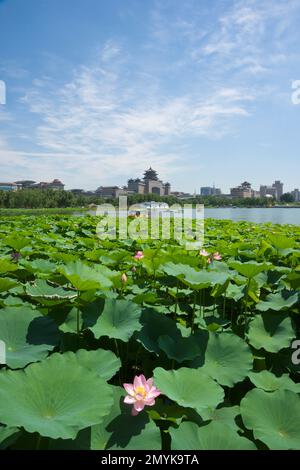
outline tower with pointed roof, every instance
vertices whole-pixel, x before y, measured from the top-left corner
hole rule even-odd
[[[137,179],[132,179],[132,178],[128,180],[128,191],[137,193],[142,194],[156,194],[162,196],[169,195],[171,192],[171,187],[170,183],[165,183],[159,179],[157,171],[150,166],[150,168],[144,171],[143,180]]]
[[[150,165],[150,168],[144,172],[143,180],[146,181],[158,181],[158,176],[157,172],[153,169],[152,169]]]

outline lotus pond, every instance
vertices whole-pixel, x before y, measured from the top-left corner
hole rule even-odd
[[[145,450],[248,449],[300,449],[300,350],[299,322],[300,276],[300,226],[256,225],[252,223],[209,220],[205,222],[205,245],[202,251],[186,251],[184,245],[176,241],[100,240],[96,234],[96,217],[51,216],[35,217],[19,216],[0,219],[0,343],[3,363],[0,367],[0,449],[141,449]]]

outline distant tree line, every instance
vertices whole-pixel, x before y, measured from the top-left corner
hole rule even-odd
[[[0,191],[0,208],[28,208],[32,209],[39,208],[56,208],[79,207],[86,206],[92,203],[100,204],[104,202],[103,198],[97,197],[95,196],[89,197],[82,195],[77,195],[71,192],[62,190],[49,190],[27,189],[13,192],[9,191]]]
[[[86,207],[91,204],[97,204],[110,203],[114,205],[118,205],[118,199],[112,198],[104,198],[96,195],[90,196],[83,195],[61,190],[58,191],[50,190],[27,189],[14,192],[0,191],[0,208],[26,208],[30,209],[41,208],[56,208],[79,207]],[[242,207],[270,207],[276,203],[272,198],[238,198],[232,199],[219,196],[197,196],[187,199],[179,199],[174,196],[161,196],[154,194],[142,195],[144,194],[135,194],[128,196],[128,205],[131,205],[147,201],[166,202],[168,205],[189,203],[194,204],[202,204],[213,207],[229,207],[233,206]],[[283,195],[282,202],[291,202],[289,195]]]

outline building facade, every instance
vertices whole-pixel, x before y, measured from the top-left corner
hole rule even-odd
[[[159,179],[156,171],[150,167],[149,169],[144,172],[143,179],[129,179],[127,189],[129,193],[148,194],[156,194],[160,196],[167,196],[171,194],[171,187],[170,183],[165,183]]]
[[[34,185],[33,188],[40,189],[60,190],[64,190],[64,186],[65,186],[60,180],[56,179],[55,179],[51,182],[41,182],[37,184]]]
[[[60,190],[64,190],[65,185],[58,179],[55,179],[51,182],[44,182],[36,183],[35,181],[31,180],[25,180],[17,181],[13,184],[17,184],[18,189],[43,189]]]
[[[0,182],[0,191],[17,191],[18,189],[18,187],[16,183],[14,183]]]
[[[239,186],[232,188],[231,187],[230,193],[233,198],[249,198],[253,197],[253,191],[249,182],[245,181]]]
[[[222,193],[220,188],[215,188],[214,186],[212,187],[201,187],[200,190],[200,195],[203,196],[214,196],[221,195]]]
[[[293,197],[295,202],[300,202],[300,192],[298,188],[295,188],[291,193]]]
[[[117,198],[121,195],[126,195],[126,191],[118,186],[100,186],[96,191],[96,195],[99,196],[106,198]]]
[[[16,181],[15,184],[17,184],[19,190],[20,189],[31,189],[36,183],[35,181],[31,180],[23,180],[19,181]]]
[[[262,185],[260,187],[260,197],[265,198],[263,197],[268,197],[272,196],[274,199],[279,200],[283,194],[283,184],[280,180],[276,180],[273,184],[272,186]]]

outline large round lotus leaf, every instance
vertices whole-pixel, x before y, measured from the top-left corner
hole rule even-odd
[[[178,362],[181,362],[191,360],[196,357],[201,355],[202,351],[197,336],[182,337],[178,329],[173,332],[172,337],[170,334],[166,335],[163,335],[158,338],[158,342],[159,346],[166,354],[170,359],[174,359]]]
[[[256,309],[264,312],[269,310],[278,311],[289,309],[299,301],[299,297],[298,293],[292,293],[288,291],[282,291],[270,294],[267,296],[265,301],[261,301],[256,305]]]
[[[224,390],[212,379],[199,369],[183,368],[173,371],[168,371],[162,368],[156,368],[154,371],[154,381],[156,386],[162,393],[182,406],[196,409],[201,416],[201,411],[211,407],[216,408],[218,404],[222,402],[224,397]]]
[[[184,422],[176,429],[170,429],[171,439],[171,446],[172,450],[256,450],[256,447],[253,442],[243,437],[226,425],[218,422],[213,422],[203,427],[199,427],[194,423],[188,422]]]
[[[176,277],[180,279],[186,284],[190,287],[194,289],[201,289],[217,285],[223,285],[228,281],[229,277],[227,273],[223,273],[221,272],[204,270],[200,271],[195,270],[194,268],[188,265],[182,264],[176,264],[169,262],[162,266],[163,271],[169,275]]]
[[[111,387],[98,375],[79,365],[76,355],[62,355],[57,353],[42,362],[30,365],[23,371],[6,371],[0,374],[0,411],[1,421],[9,427],[22,426],[30,433],[37,432],[41,435],[53,438],[74,439],[79,430],[98,423],[109,413],[113,402]]]
[[[26,246],[30,245],[31,240],[27,238],[18,236],[15,236],[15,234],[12,235],[7,237],[2,241],[9,246],[15,250],[19,252],[20,250]]]
[[[142,314],[140,320],[142,325],[142,329],[137,333],[136,337],[137,341],[141,343],[144,347],[146,349],[151,352],[155,352],[159,356],[160,348],[158,342],[158,338],[162,335],[172,335],[175,330],[177,329],[175,321],[168,317],[163,314],[159,313],[153,309],[145,309]]]
[[[106,380],[110,380],[121,367],[121,362],[112,351],[108,350],[99,349],[94,351],[89,351],[82,349],[76,352],[76,356],[79,363],[81,365],[92,371],[96,372],[99,376]],[[65,355],[72,354],[74,353],[65,353]]]
[[[229,333],[210,333],[209,339],[205,355],[205,362],[201,370],[218,382],[222,385],[231,387],[236,383],[241,381],[246,377],[253,366],[253,359],[251,351],[248,345],[240,338],[236,335]],[[197,358],[193,364],[193,365],[197,365]]]
[[[236,431],[240,429],[236,423],[235,418],[240,414],[240,410],[238,405],[230,407],[226,406],[225,406],[221,408],[213,409],[207,409],[205,412],[205,416],[202,416],[204,421],[208,420],[212,420],[211,421],[220,423],[225,424],[231,428],[231,429],[236,430]]]
[[[295,290],[298,289],[299,291],[300,287],[300,271],[296,272],[297,271],[292,271],[286,276],[285,277],[283,281],[288,287]]]
[[[16,280],[8,278],[0,278],[0,293],[3,292],[5,292],[17,286],[18,284],[18,282]]]
[[[98,289],[103,289],[111,287],[112,283],[108,275],[111,271],[104,266],[99,266],[92,268],[85,264],[79,260],[75,262],[71,262],[64,266],[59,269],[59,272],[64,275],[64,277],[70,281],[75,288],[79,291],[84,291]]]
[[[250,372],[249,377],[252,383],[258,388],[262,389],[266,391],[273,391],[283,389],[292,391],[296,393],[300,393],[300,384],[297,384],[291,380],[288,374],[283,374],[282,376],[278,377],[269,371],[265,370],[257,373],[255,372]]]
[[[27,283],[26,290],[26,294],[44,304],[60,303],[76,297],[77,295],[76,291],[72,290],[67,290],[61,287],[54,287],[49,285],[46,280],[42,279],[37,279],[33,285]]]
[[[300,450],[300,399],[297,394],[288,390],[278,390],[271,393],[256,389],[249,391],[242,400],[240,405],[241,413],[245,426],[253,431],[255,439],[262,441],[272,450],[286,450],[291,449]]]
[[[237,302],[244,296],[244,285],[238,286],[235,284],[229,283],[229,284],[226,291],[226,298],[228,299],[232,299]]]
[[[18,264],[14,263],[7,259],[0,259],[0,274],[4,274],[2,273],[17,271],[19,268]]]
[[[0,450],[4,449],[8,446],[10,442],[16,438],[19,431],[17,428],[12,428],[1,426],[0,427]]]
[[[238,261],[234,261],[230,263],[230,267],[234,269],[240,274],[250,279],[262,272],[268,270],[272,265],[269,263],[258,263],[254,261],[250,261],[248,262],[242,263]]]
[[[294,247],[295,246],[295,242],[294,240],[283,235],[269,235],[269,240],[272,244],[276,248],[281,250]]]
[[[10,307],[0,310],[0,339],[6,344],[6,364],[13,369],[21,368],[32,362],[38,361],[46,357],[49,351],[53,349],[58,339],[58,330],[56,325],[52,319],[44,317],[37,311],[29,307]]]
[[[92,427],[91,432],[91,450],[98,450],[113,449],[118,450],[122,449],[131,450],[161,450],[161,437],[159,428],[155,424],[149,417],[147,413],[143,412],[136,416],[131,416],[131,405],[124,404],[125,391],[119,387],[112,387],[114,398],[114,402],[109,415],[105,418],[101,424]]]
[[[295,334],[290,317],[284,314],[264,313],[255,317],[250,323],[249,330],[247,335],[249,342],[254,348],[258,349],[262,348],[270,352],[275,353],[284,348],[290,347],[292,339],[295,338]]]
[[[110,338],[120,339],[127,342],[135,331],[138,331],[143,327],[139,321],[141,314],[141,308],[133,302],[126,300],[107,299],[103,311],[94,326],[90,327],[90,329],[94,334],[97,339],[103,336],[107,336]]]
[[[46,259],[36,259],[32,261],[23,260],[19,263],[26,268],[26,270],[34,274],[41,274],[45,275],[45,276],[56,272],[56,264]]]

